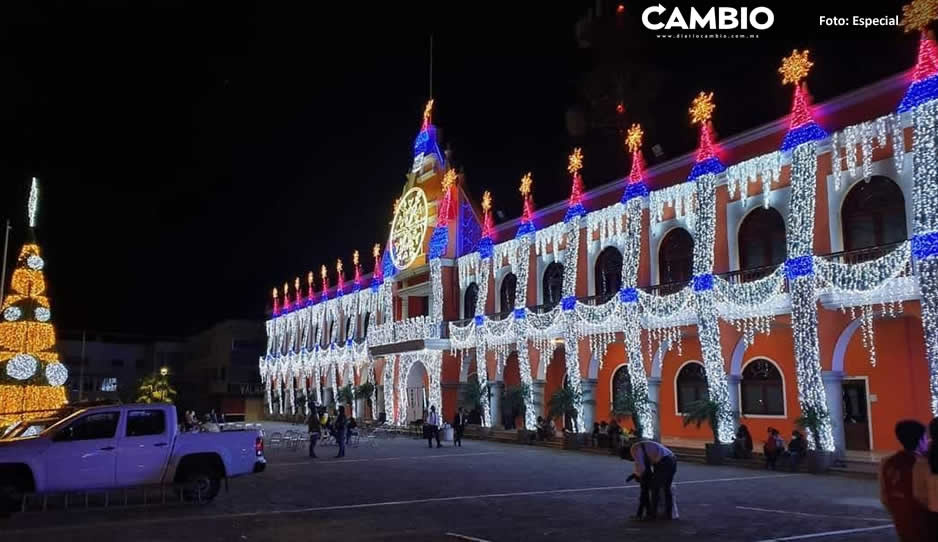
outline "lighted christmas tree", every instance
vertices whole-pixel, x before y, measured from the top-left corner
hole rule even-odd
[[[493,244],[494,224],[491,211],[492,207],[492,197],[490,191],[485,191],[483,195],[482,202],[483,214],[484,212],[482,235],[478,247],[478,252],[483,259],[491,257],[493,252]]]
[[[10,288],[0,308],[3,317],[0,323],[0,412],[0,425],[20,420],[27,420],[49,416],[67,402],[64,385],[68,377],[68,370],[59,360],[43,269],[44,263],[35,239],[35,228],[38,205],[38,187],[35,177],[32,183],[28,205],[29,230],[27,240],[21,250],[11,278]]]
[[[530,171],[522,177],[519,190],[522,195],[523,201],[523,212],[520,221],[521,223],[516,234],[516,239],[534,232],[536,228],[533,221],[534,206],[532,194],[532,188],[533,182]]]
[[[829,135],[815,122],[810,109],[810,97],[806,85],[802,81],[807,77],[813,64],[808,58],[809,50],[800,53],[795,49],[790,56],[783,59],[782,65],[778,70],[783,78],[783,84],[793,84],[795,88],[789,129],[782,143],[781,150],[786,151],[793,149],[802,143],[825,139]]]
[[[626,142],[626,146],[632,156],[632,163],[631,170],[626,188],[621,199],[621,203],[625,204],[632,199],[638,197],[644,197],[648,195],[648,189],[644,182],[644,162],[641,150],[643,131],[639,124],[633,124],[627,132]]]
[[[699,143],[694,165],[688,179],[692,181],[702,175],[710,173],[718,174],[726,169],[717,155],[713,141],[713,125],[711,119],[716,106],[713,102],[713,92],[707,93],[701,91],[693,101],[690,109],[691,123],[699,125]]]
[[[563,222],[568,222],[573,218],[582,216],[586,214],[586,210],[582,203],[583,195],[583,183],[580,171],[583,166],[583,156],[580,148],[575,148],[573,152],[569,157],[568,167],[568,171],[572,176],[572,182],[571,193],[568,204],[568,208]]]
[[[908,111],[921,104],[929,101],[938,98],[938,48],[928,29],[929,24],[938,17],[938,0],[916,0],[903,7],[903,18],[901,23],[906,32],[918,31],[920,35],[918,56],[916,65],[912,75],[912,82],[898,109],[899,113]]]

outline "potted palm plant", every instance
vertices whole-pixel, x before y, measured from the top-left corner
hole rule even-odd
[[[374,384],[371,382],[365,382],[354,389],[354,396],[365,399],[366,407],[366,411],[373,419],[373,407],[372,398],[374,394],[375,388]]]
[[[657,407],[656,403],[652,401],[646,396],[637,396],[630,391],[626,391],[618,394],[613,405],[612,416],[616,417],[621,416],[626,416],[632,419],[635,435],[639,439],[643,438],[641,421],[639,417],[639,411],[646,405],[653,409]]]
[[[720,443],[718,436],[718,419],[721,408],[721,405],[715,401],[708,399],[703,399],[690,403],[687,408],[687,412],[683,416],[683,423],[685,427],[693,423],[699,428],[704,423],[708,423],[713,435],[713,442],[705,444],[706,456],[706,460],[708,464],[722,464],[724,459],[730,455],[732,450],[732,445]]]
[[[822,409],[812,405],[805,405],[802,409],[801,415],[795,420],[795,424],[804,429],[809,433],[814,444],[814,449],[807,450],[806,461],[806,466],[809,472],[816,474],[826,472],[834,462],[834,452],[823,451],[820,441],[820,433],[822,426],[826,423],[830,416],[826,409]]]
[[[517,420],[520,416],[521,422],[521,427],[517,428],[518,438],[519,442],[529,442],[530,440],[532,431],[526,430],[524,426],[524,422],[526,414],[526,404],[531,396],[530,386],[522,382],[519,386],[511,387],[506,390],[504,403],[505,407],[510,413],[512,420]]]
[[[353,387],[351,384],[347,384],[345,387],[339,388],[336,399],[339,405],[346,405],[351,406],[355,398],[355,395]]]

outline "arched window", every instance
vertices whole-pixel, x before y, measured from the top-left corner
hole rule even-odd
[[[564,268],[562,264],[554,262],[548,265],[544,273],[542,282],[543,292],[543,304],[551,307],[559,303],[562,297]]]
[[[370,312],[366,312],[363,321],[361,338],[365,338],[367,337],[368,329],[370,321]]]
[[[659,284],[665,285],[673,283],[685,283],[692,279],[693,246],[693,238],[684,228],[674,228],[666,234],[659,247]]]
[[[755,359],[747,364],[742,373],[741,386],[742,415],[784,415],[784,394],[782,376],[775,364],[765,359]]]
[[[689,411],[689,407],[694,401],[705,400],[709,398],[706,375],[704,367],[701,363],[695,362],[689,362],[682,367],[677,375],[676,382],[677,407],[678,413],[685,413]]]
[[[620,290],[622,286],[622,270],[623,258],[621,252],[615,247],[610,246],[604,249],[597,258],[594,271],[596,295],[603,300],[608,299]]]
[[[618,410],[616,407],[621,397],[623,397],[631,393],[631,385],[627,366],[623,365],[616,370],[612,378],[612,386],[611,391],[614,410]]]
[[[762,268],[776,266],[784,262],[786,258],[786,232],[783,218],[777,210],[771,207],[767,209],[760,206],[748,214],[741,223],[738,234],[739,260],[741,270]],[[757,273],[743,273],[743,280],[753,280],[765,276],[772,271],[765,269],[760,269]]]
[[[463,318],[468,319],[473,318],[475,315],[476,306],[478,298],[478,285],[475,283],[471,283],[467,288],[464,295],[464,311]]]
[[[500,289],[500,312],[506,312],[514,309],[516,299],[517,277],[513,273],[509,273],[503,278]]]
[[[896,183],[884,176],[873,176],[867,181],[861,181],[855,184],[845,198],[841,210],[844,250],[851,251],[876,246],[886,245],[903,241],[908,238],[906,224],[905,201],[901,190]]]

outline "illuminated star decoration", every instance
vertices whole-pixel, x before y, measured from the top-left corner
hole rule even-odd
[[[532,191],[533,181],[531,173],[527,172],[521,179],[519,190],[523,199],[523,210],[518,231],[516,233],[516,238],[535,232],[536,228],[533,222],[533,204]]]
[[[28,199],[28,223],[30,228],[35,228],[38,209],[39,198],[38,181],[34,176],[32,179],[30,191]]]
[[[900,23],[904,28],[905,32],[920,31],[925,31],[929,24],[938,17],[938,0],[914,0],[902,8],[902,19]]]
[[[702,175],[710,173],[719,173],[725,170],[725,167],[719,159],[715,151],[713,141],[712,124],[711,119],[716,106],[713,102],[713,92],[707,93],[701,91],[694,99],[689,110],[692,125],[699,124],[699,141],[695,163],[687,180],[691,181]]]
[[[711,119],[715,106],[712,101],[713,96],[713,92],[707,93],[701,91],[693,101],[689,112],[691,116],[691,120],[692,124],[696,124],[705,123]],[[642,134],[639,128],[639,141]]]
[[[796,48],[790,56],[783,59],[782,64],[778,71],[783,77],[782,83],[798,85],[809,73],[811,68],[814,64],[808,57],[810,52],[806,48],[800,55]]]
[[[572,181],[571,194],[568,203],[568,208],[564,218],[564,222],[568,222],[573,219],[582,216],[586,214],[586,210],[582,203],[583,187],[580,171],[583,167],[583,157],[581,148],[576,147],[569,157],[567,171],[573,175]]]
[[[907,32],[914,30],[921,30],[917,60],[912,76],[912,81],[898,108],[900,113],[910,110],[926,102],[938,98],[938,48],[933,40],[928,37],[927,30],[928,25],[938,17],[938,0],[916,0],[903,7],[903,15],[902,24]]]
[[[338,277],[337,282],[337,296],[341,296],[344,292],[344,287],[343,264],[341,258],[337,259],[336,268]]]
[[[578,172],[582,169],[583,165],[583,157],[582,153],[581,148],[577,147],[570,155],[568,159],[568,172],[574,175],[578,175]]]
[[[288,287],[288,283],[284,281],[283,290],[283,298],[284,296],[283,305],[283,312],[287,313],[292,310],[292,306],[289,299]]]
[[[790,127],[782,143],[781,150],[788,151],[804,143],[825,139],[829,135],[815,122],[808,104],[809,99],[805,85],[801,83],[808,75],[813,64],[809,59],[809,51],[805,50],[800,53],[796,48],[791,55],[783,59],[782,64],[778,71],[782,76],[782,85],[792,83],[795,88],[791,114]]]
[[[273,303],[273,315],[277,317],[280,313],[280,306],[279,301],[278,290],[275,286],[272,291]]]
[[[301,293],[300,286],[300,278],[296,277],[294,282],[295,292],[295,305],[298,309],[300,306],[300,297]]]
[[[489,258],[492,256],[493,246],[492,234],[494,233],[494,227],[491,209],[492,209],[492,196],[490,192],[486,190],[483,195],[481,203],[484,215],[482,232],[477,251],[482,259]]]
[[[626,145],[632,156],[632,163],[627,185],[624,193],[620,201],[624,204],[637,197],[644,197],[648,195],[648,191],[646,186],[643,181],[644,174],[643,169],[643,159],[641,151],[641,147],[643,136],[643,131],[640,125],[636,123],[631,126],[627,133],[626,140]]]

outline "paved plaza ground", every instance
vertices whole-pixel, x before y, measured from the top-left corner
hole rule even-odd
[[[265,473],[231,481],[230,490],[206,506],[153,506],[143,509],[79,510],[24,513],[0,525],[0,540],[103,542],[110,541],[294,541],[339,540],[348,541],[481,540],[497,542],[515,540],[615,541],[622,540],[741,540],[835,540],[840,541],[897,540],[890,521],[878,502],[876,481],[836,476],[817,476],[679,463],[676,480],[680,519],[672,522],[638,523],[627,520],[636,506],[637,485],[624,483],[631,464],[614,457],[467,439],[462,448],[427,449],[426,442],[401,437],[380,441],[377,447],[350,448],[345,459],[334,459],[336,447],[319,448],[321,460],[308,460],[303,451],[268,450],[269,467]]]

